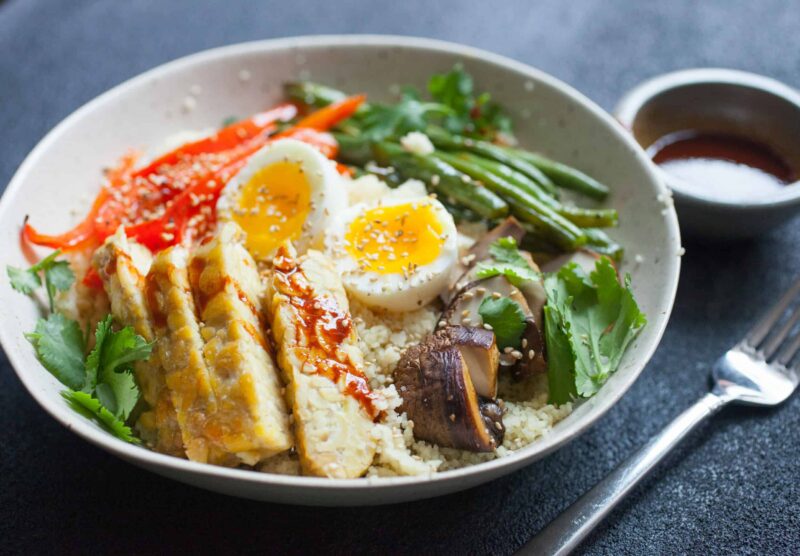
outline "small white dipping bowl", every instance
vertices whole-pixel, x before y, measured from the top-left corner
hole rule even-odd
[[[608,205],[619,209],[621,225],[610,234],[626,247],[628,255],[623,270],[631,272],[636,296],[650,323],[629,348],[617,372],[596,396],[578,405],[574,412],[538,441],[506,457],[474,466],[421,477],[343,480],[275,475],[206,465],[164,455],[120,441],[69,408],[59,394],[63,387],[39,364],[23,333],[32,329],[39,313],[35,302],[11,289],[3,271],[0,281],[0,340],[15,370],[28,391],[49,414],[84,439],[132,463],[177,480],[231,495],[294,504],[331,505],[383,504],[435,496],[471,487],[521,468],[570,441],[590,427],[628,390],[656,349],[670,314],[679,278],[680,240],[675,212],[661,201],[667,191],[643,151],[609,115],[567,85],[528,66],[476,49],[431,40],[381,36],[321,36],[248,43],[207,51],[166,64],[120,85],[82,107],[51,131],[22,163],[0,202],[0,265],[26,266],[19,240],[20,227],[26,213],[45,233],[65,230],[85,213],[101,182],[101,170],[132,147],[146,150],[160,144],[166,137],[181,130],[214,128],[228,116],[252,114],[283,99],[282,84],[288,80],[313,79],[351,92],[367,92],[374,99],[389,99],[399,83],[423,86],[431,74],[448,70],[461,61],[482,89],[486,89],[511,112],[521,144],[583,170],[611,187]]]
[[[615,116],[628,129],[643,148],[648,148],[661,138],[678,131],[689,130],[737,135],[768,146],[796,172],[800,172],[800,94],[795,90],[775,80],[754,74],[735,70],[709,68],[684,70],[660,75],[637,86],[623,97],[614,111]],[[714,197],[712,183],[704,194],[701,183],[690,187],[682,180],[659,168],[659,173],[673,192],[683,234],[716,239],[732,239],[756,236],[783,223],[800,212],[800,187],[797,183],[789,184],[771,194],[750,198],[728,200]]]

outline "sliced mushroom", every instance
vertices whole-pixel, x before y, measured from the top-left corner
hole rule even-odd
[[[497,394],[497,379],[500,355],[496,343],[495,335],[491,331],[480,328],[457,326],[450,326],[436,333],[442,335],[446,335],[452,344],[458,347],[469,371],[470,377],[477,394],[487,398],[495,398]]]
[[[462,327],[453,327],[461,330],[444,329],[428,336],[421,343],[406,350],[402,356],[394,373],[394,380],[404,401],[401,408],[414,423],[414,436],[419,439],[435,443],[442,446],[480,452],[493,451],[502,441],[503,435],[502,412],[494,401],[482,398],[478,394],[472,379],[471,365],[485,365],[497,361],[497,356],[475,354],[477,350],[496,351],[493,337],[487,341],[486,335],[479,331],[471,331]]]

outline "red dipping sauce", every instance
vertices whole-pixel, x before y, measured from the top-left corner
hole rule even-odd
[[[669,134],[661,138],[648,148],[648,153],[657,164],[670,174],[682,180],[686,187],[699,194],[729,201],[764,197],[774,193],[796,179],[793,169],[776,153],[766,145],[740,136],[718,133],[711,133],[688,130]]]

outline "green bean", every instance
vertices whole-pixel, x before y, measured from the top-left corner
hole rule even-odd
[[[606,233],[601,230],[592,228],[584,229],[588,239],[586,247],[600,254],[609,256],[617,262],[621,261],[624,255],[624,248],[619,244],[610,238]]]
[[[518,149],[502,147],[506,151],[525,160],[538,168],[559,186],[578,192],[599,200],[605,199],[609,192],[608,187],[591,177],[576,169],[538,154]]]
[[[502,148],[485,141],[477,140],[453,135],[442,129],[434,126],[429,126],[425,131],[436,147],[446,150],[465,150],[485,158],[490,159],[522,173],[532,180],[551,196],[557,196],[557,190],[552,180],[537,167],[518,156],[514,156]]]
[[[343,92],[324,85],[306,81],[300,81],[298,82],[289,82],[284,85],[284,90],[288,97],[292,99],[314,107],[320,108],[344,99],[348,96]],[[361,108],[363,111],[363,103]]]
[[[605,228],[618,226],[618,212],[614,209],[588,209],[579,207],[562,205],[557,211],[558,213],[571,222],[582,228]]]
[[[542,228],[542,232],[549,234],[551,240],[563,248],[574,249],[584,244],[587,239],[580,229],[554,211],[553,209],[509,182],[482,167],[454,154],[436,151],[432,156],[452,166],[458,170],[484,183],[487,187],[508,201],[513,200],[511,207],[512,213],[519,218]]]
[[[371,142],[362,139],[357,136],[353,136],[348,134],[334,132],[333,134],[338,144],[338,149],[337,160],[350,164],[362,166],[372,160],[374,156]]]
[[[432,157],[407,152],[399,146],[389,143],[381,142],[374,146],[375,161],[384,166],[391,166],[406,178],[418,179],[428,184],[432,190],[449,201],[451,199],[485,218],[498,218],[507,215],[510,208],[505,201],[490,190],[445,162]]]
[[[486,159],[471,153],[458,153],[459,156],[482,167],[496,175],[517,186],[551,208],[566,219],[580,227],[592,227],[596,228],[616,226],[618,221],[617,211],[613,209],[589,209],[564,205],[544,192],[536,183],[524,174],[493,160]]]
[[[554,209],[558,209],[561,205],[558,201],[549,195],[534,181],[524,174],[502,163],[468,152],[453,152],[453,154],[476,165],[516,186],[526,193],[534,197],[546,205]]]

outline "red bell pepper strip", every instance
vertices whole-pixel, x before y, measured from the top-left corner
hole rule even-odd
[[[173,165],[180,160],[202,154],[218,153],[229,150],[262,133],[274,130],[274,123],[288,121],[295,117],[298,111],[295,105],[286,103],[279,105],[267,111],[255,114],[249,118],[234,123],[218,131],[210,136],[191,143],[186,144],[160,157],[135,173],[134,177],[146,176],[155,172],[164,165]]]
[[[134,222],[126,227],[127,234],[154,251],[201,236],[211,228],[216,218],[215,209],[216,201],[225,184],[244,164],[250,155],[273,139],[291,137],[313,145],[329,158],[333,158],[339,149],[334,137],[324,131],[352,115],[365,99],[364,95],[357,95],[320,109],[302,119],[295,125],[271,137],[275,122],[290,119],[296,114],[296,106],[289,104],[282,105],[227,127],[212,136],[183,146],[161,157],[144,168],[133,172],[134,158],[124,160],[97,197],[87,218],[73,230],[58,236],[40,234],[26,222],[22,235],[33,243],[68,250],[86,246],[91,242],[99,243],[114,232],[121,223]],[[168,207],[157,218],[147,218],[147,213],[164,206]],[[87,275],[86,280],[93,284],[92,277]]]
[[[119,187],[128,181],[138,156],[136,153],[131,152],[123,156],[117,167],[109,170],[107,174],[107,183],[101,189],[85,219],[71,230],[60,235],[50,235],[38,233],[27,221],[27,217],[23,228],[22,235],[24,239],[32,243],[39,245],[67,251],[81,248],[92,242],[97,218],[102,208],[108,201],[110,197],[109,189]]]
[[[32,243],[68,251],[82,248],[92,243],[100,243],[113,232],[126,218],[155,209],[166,202],[181,190],[169,186],[177,182],[187,185],[199,178],[204,179],[208,172],[205,164],[201,164],[200,177],[193,160],[208,155],[214,165],[228,162],[230,158],[239,159],[244,155],[248,156],[267,141],[270,132],[274,131],[276,121],[284,121],[296,116],[297,110],[294,105],[284,104],[226,127],[210,137],[183,146],[161,157],[147,166],[134,172],[133,167],[135,159],[129,155],[122,160],[119,168],[114,170],[96,198],[86,218],[72,230],[60,235],[41,234],[26,222],[22,236]],[[149,179],[157,174],[160,179]]]

